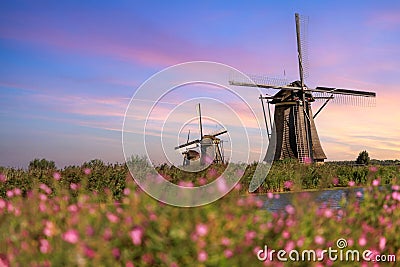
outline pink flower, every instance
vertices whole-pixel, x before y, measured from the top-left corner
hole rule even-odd
[[[54,223],[50,221],[46,221],[45,223],[45,227],[43,231],[44,235],[47,235],[45,236],[50,237],[54,235],[55,231],[55,227]]]
[[[309,157],[304,157],[303,160],[305,164],[311,164],[312,163],[312,159]]]
[[[5,174],[1,173],[0,174],[0,182],[6,182],[7,178]]]
[[[185,187],[192,187],[194,186],[192,182],[190,181],[185,182],[187,181],[181,181],[177,184],[180,186]]]
[[[372,183],[372,185],[376,187],[377,186],[381,183],[380,182],[378,179],[374,179]]]
[[[314,242],[319,245],[325,244],[324,243],[325,241],[323,237],[318,235],[314,238]]]
[[[201,179],[200,177],[198,181],[199,185],[203,185],[207,184],[207,179],[203,177],[201,177]]]
[[[282,233],[282,237],[285,239],[289,239],[290,237],[290,233],[288,231],[284,230]]]
[[[134,267],[134,264],[130,261],[128,261],[125,266],[128,267]]]
[[[396,191],[400,191],[400,185],[392,185],[392,190]]]
[[[225,250],[224,251],[224,255],[226,258],[230,258],[234,255],[233,254],[232,250],[227,249]]]
[[[112,230],[110,228],[106,228],[104,231],[103,236],[104,240],[108,240],[107,241],[111,239],[113,235]]]
[[[6,192],[7,197],[8,197],[10,198],[14,196],[14,192],[11,190],[10,190]]]
[[[256,236],[256,232],[254,231],[248,231],[250,232],[246,232],[245,236],[246,240],[250,240],[249,241],[255,238]]]
[[[72,190],[77,190],[78,189],[78,185],[76,183],[72,183],[71,182],[70,187]]]
[[[53,174],[53,178],[58,181],[59,180],[61,179],[61,174],[58,172],[54,172]]]
[[[356,194],[357,197],[361,198],[363,195],[361,191],[357,191]]]
[[[324,213],[324,216],[327,218],[331,218],[333,215],[333,213],[331,209],[327,208]]]
[[[113,223],[117,223],[119,220],[118,216],[114,214],[109,212],[108,214],[107,212],[107,217],[110,222]]]
[[[199,262],[203,262],[207,260],[208,256],[206,252],[204,251],[200,251],[202,252],[199,252],[198,256],[198,260]]]
[[[267,195],[268,200],[269,199],[273,199],[274,198],[274,194],[272,192],[268,192]]]
[[[123,194],[127,196],[128,195],[130,194],[130,189],[129,188],[125,188],[123,191]]]
[[[294,249],[295,245],[294,241],[288,241],[285,246],[285,251],[289,252]]]
[[[291,189],[293,185],[293,182],[291,181],[285,181],[284,184],[284,188],[287,189]]]
[[[295,212],[295,208],[291,205],[286,205],[285,207],[285,211],[289,214],[294,214]]]
[[[396,200],[400,201],[400,193],[395,191],[392,193],[392,197],[395,201]]]
[[[0,198],[0,209],[4,209],[5,208],[7,203],[6,202],[4,199]]]
[[[217,183],[217,187],[219,192],[224,193],[228,190],[228,187],[227,187],[225,178],[221,176],[216,182]]]
[[[358,242],[360,246],[365,246],[367,243],[367,241],[365,237],[363,236],[361,237],[360,237]]]
[[[74,213],[78,211],[78,206],[76,204],[73,204],[69,205],[67,209],[69,212]]]
[[[204,236],[208,233],[208,229],[207,225],[203,224],[201,224],[201,223],[197,225],[196,228],[196,232],[198,236]]]
[[[379,169],[375,166],[371,166],[370,168],[369,166],[369,171],[374,172],[375,172]]]
[[[335,176],[332,180],[332,184],[336,186],[339,184],[339,179],[336,177]]]
[[[39,248],[41,252],[41,253],[46,254],[50,251],[50,245],[47,239],[40,239],[39,242],[40,246]]]
[[[351,187],[355,186],[355,182],[354,181],[350,181],[349,180],[348,185]]]
[[[117,248],[113,248],[112,250],[112,254],[114,257],[114,258],[118,259],[120,256],[120,250]]]
[[[234,188],[236,191],[240,191],[242,187],[241,183],[237,183]]]
[[[87,257],[92,259],[93,258],[94,258],[96,253],[95,252],[95,251],[88,246],[85,245],[84,248],[84,255]]]
[[[62,235],[62,237],[65,241],[70,243],[73,244],[77,243],[79,239],[79,234],[77,230],[71,229],[70,229]]]
[[[386,244],[386,238],[384,237],[380,237],[379,246],[379,247],[382,252],[385,248]]]
[[[17,188],[14,188],[13,191],[14,191],[14,195],[16,196],[20,196],[22,193],[21,189]]]
[[[91,174],[91,169],[90,168],[86,168],[83,170],[84,174],[89,175]]]
[[[136,228],[134,229],[130,232],[130,236],[134,245],[140,245],[142,241],[143,234],[143,230],[140,228]]]

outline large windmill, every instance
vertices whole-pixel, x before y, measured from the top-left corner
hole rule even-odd
[[[227,133],[227,130],[223,129],[213,133],[207,135],[203,135],[203,131],[201,111],[200,103],[197,104],[197,108],[199,123],[200,138],[189,142],[190,134],[189,130],[188,137],[186,143],[175,147],[175,150],[184,148],[186,149],[182,154],[184,158],[183,161],[183,166],[191,165],[191,161],[192,162],[200,159],[200,164],[205,165],[212,163],[224,163],[224,157],[222,145],[224,143],[217,136]],[[200,152],[195,149],[200,148]]]
[[[376,94],[373,92],[325,87],[308,88],[304,81],[305,63],[307,55],[303,54],[302,46],[305,42],[304,27],[300,29],[300,15],[295,13],[298,58],[299,76],[299,80],[293,82],[288,84],[277,84],[266,79],[262,78],[252,78],[254,83],[231,80],[230,84],[238,86],[247,86],[280,90],[273,95],[260,96],[266,125],[268,134],[272,133],[272,124],[270,115],[270,126],[268,126],[264,104],[265,100],[267,102],[269,114],[270,114],[269,104],[275,104],[274,119],[274,125],[276,137],[275,160],[287,158],[296,158],[301,162],[322,162],[327,158],[322,148],[314,121],[317,114],[332,100],[337,98],[342,102],[357,104],[361,104],[368,103],[370,99],[374,99]],[[321,100],[325,101],[318,111],[313,115],[311,105],[315,100]],[[267,128],[271,127],[271,131]]]

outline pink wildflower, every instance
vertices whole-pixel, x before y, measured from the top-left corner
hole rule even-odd
[[[67,242],[74,244],[78,242],[79,238],[79,234],[77,230],[71,229],[70,229],[62,235],[62,238]]]
[[[50,245],[47,239],[40,239],[39,242],[40,246],[39,248],[41,252],[41,253],[45,254],[49,253],[50,249]]]
[[[230,258],[234,255],[233,254],[232,250],[227,249],[225,250],[224,251],[224,255],[226,258]]]
[[[355,182],[354,181],[350,181],[349,180],[348,185],[351,187],[355,186]]]
[[[319,245],[325,244],[324,243],[325,241],[323,237],[318,235],[314,238],[314,242]]]
[[[378,179],[374,179],[372,183],[372,185],[376,187],[377,186],[381,183],[380,182]]]
[[[386,244],[386,238],[384,237],[380,237],[379,246],[379,247],[382,252],[385,248]]]
[[[78,189],[78,185],[75,183],[70,183],[70,188],[73,190],[77,190]]]
[[[117,223],[119,220],[118,216],[114,214],[109,212],[110,213],[106,213],[108,214],[106,215],[108,219],[111,223]]]
[[[54,172],[53,174],[53,178],[58,181],[61,179],[61,174],[58,172]]]
[[[14,196],[14,192],[12,190],[8,190],[6,193],[7,197],[9,197],[10,198]]]
[[[365,246],[367,243],[367,241],[365,237],[363,236],[359,238],[358,242],[360,246]]]
[[[286,205],[285,207],[285,211],[289,214],[294,214],[295,212],[295,208],[291,205]]]
[[[20,196],[22,193],[21,189],[19,188],[14,188],[13,191],[15,196]]]
[[[292,181],[285,181],[284,183],[284,187],[285,189],[289,189],[290,191],[291,187],[292,189],[293,183]]]
[[[134,245],[140,245],[142,241],[143,234],[143,230],[140,228],[136,228],[134,229],[130,232],[130,236]]]
[[[201,223],[197,225],[196,228],[196,232],[198,236],[204,236],[208,233],[208,229],[207,225]]]
[[[89,175],[91,174],[91,169],[90,168],[86,168],[83,170],[84,174]]]
[[[202,251],[198,253],[198,260],[199,262],[203,262],[207,260],[208,256],[206,252],[204,251]]]

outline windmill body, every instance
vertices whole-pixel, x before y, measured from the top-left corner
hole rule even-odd
[[[182,152],[183,158],[183,166],[186,166],[194,164],[198,164],[198,162],[202,165],[208,165],[212,163],[220,164],[224,163],[224,159],[222,151],[222,140],[216,137],[228,132],[224,129],[208,135],[203,135],[202,119],[201,114],[201,108],[199,103],[197,107],[199,122],[200,139],[189,141],[189,134],[186,143],[175,147],[176,150],[182,148],[186,148],[186,151]],[[199,151],[197,151],[193,148],[187,148],[194,145],[195,145],[195,148],[199,148]]]
[[[315,124],[314,119],[319,113],[331,100],[338,99],[342,103],[360,104],[369,103],[366,99],[370,100],[375,98],[376,94],[373,92],[327,87],[322,87],[310,88],[305,85],[304,78],[304,68],[305,58],[302,52],[304,40],[302,42],[302,32],[300,26],[300,17],[297,13],[295,14],[299,72],[300,79],[289,84],[283,84],[265,83],[269,79],[261,78],[251,79],[251,82],[247,81],[240,81],[230,80],[231,85],[263,88],[276,90],[280,90],[273,95],[260,96],[266,126],[268,135],[275,134],[274,139],[276,142],[274,159],[277,160],[288,158],[295,158],[302,162],[322,162],[327,158],[322,148]],[[275,105],[273,124],[270,116],[270,123],[269,126],[265,109],[265,100],[268,105],[268,114],[270,114],[270,105]],[[311,104],[317,100],[325,101],[318,111],[313,115]]]

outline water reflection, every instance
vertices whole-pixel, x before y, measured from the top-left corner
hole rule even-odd
[[[333,209],[337,209],[341,208],[341,201],[343,198],[346,199],[351,195],[353,195],[362,201],[363,191],[364,193],[364,188],[344,188],[342,189],[326,190],[318,191],[314,191],[286,193],[279,194],[279,198],[271,198],[270,199],[271,195],[261,195],[257,197],[263,201],[264,201],[264,208],[271,212],[282,211],[284,210],[286,206],[293,203],[293,199],[296,199],[300,201],[304,199],[306,205],[310,202],[318,203],[319,207],[323,207],[328,206]]]

